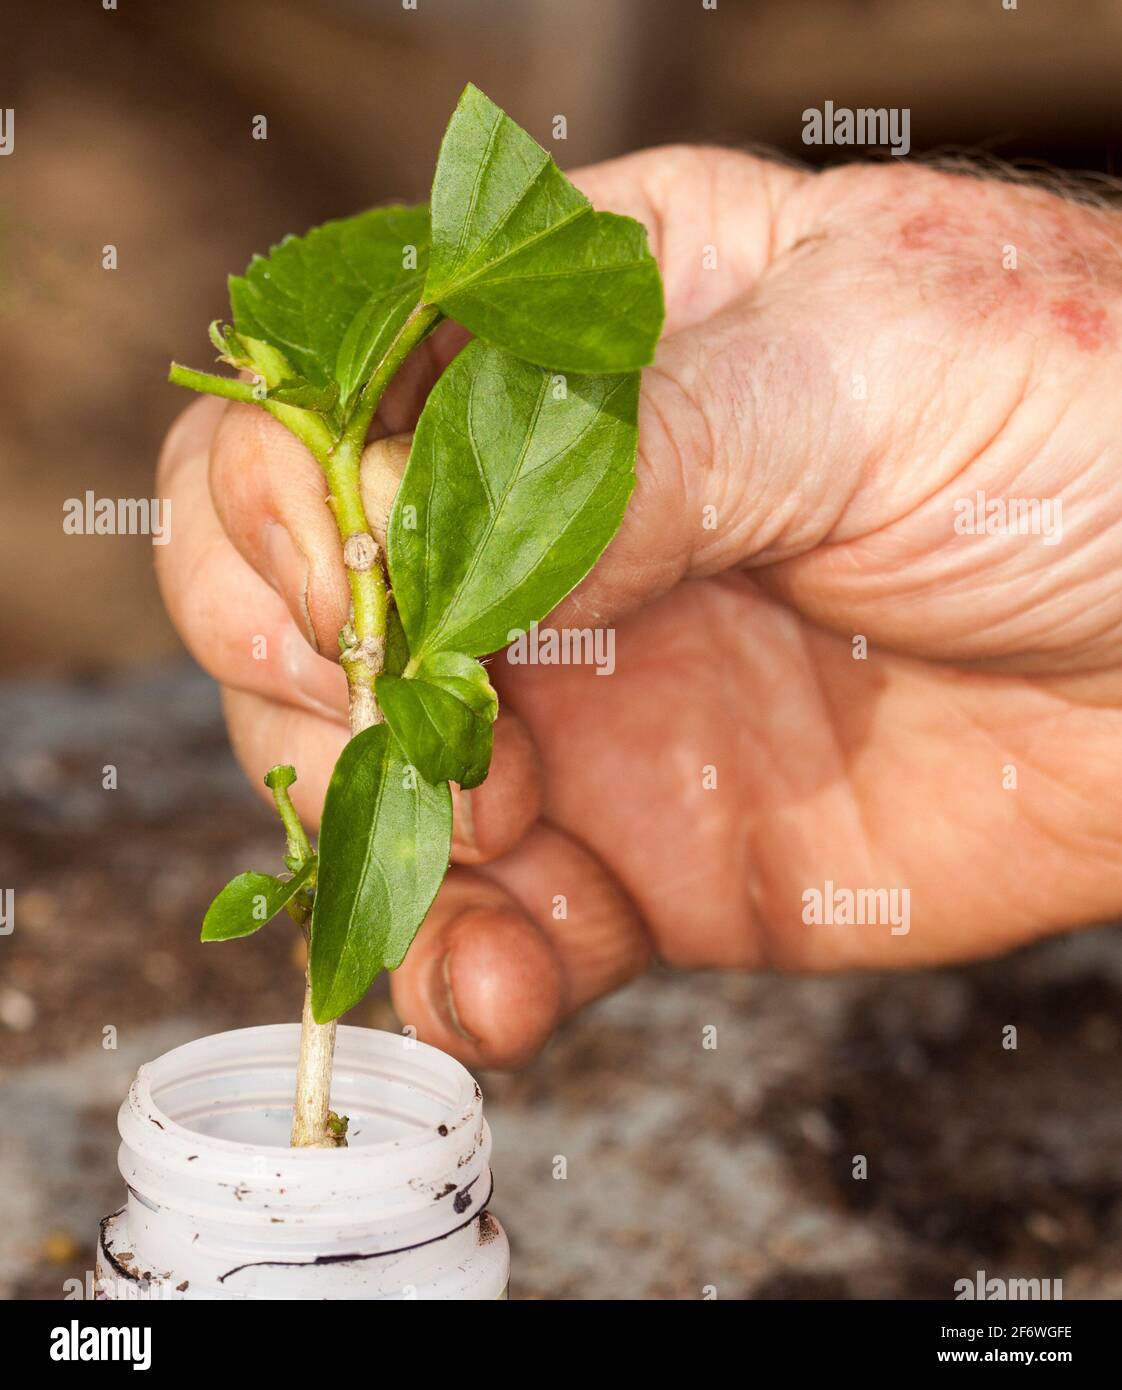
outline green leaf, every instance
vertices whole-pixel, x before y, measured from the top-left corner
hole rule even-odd
[[[432,190],[432,253],[423,296],[479,336],[533,362],[560,370],[590,373],[630,371],[652,362],[664,312],[661,281],[642,226],[632,219],[596,211],[558,169],[546,152],[478,89],[466,87],[442,142]]]
[[[222,324],[217,320],[210,323],[209,338],[220,354],[220,360],[236,368],[249,370],[262,379],[268,387],[276,387],[281,383],[295,378],[295,373],[283,354],[266,342],[236,333],[231,326]]]
[[[230,297],[238,334],[261,340],[281,352],[307,384],[323,388],[337,386],[341,406],[346,410],[419,300],[427,266],[429,235],[427,206],[380,208],[320,226],[302,237],[287,237],[265,257],[255,256],[244,276],[230,278]],[[406,249],[415,249],[415,267]]]
[[[409,661],[409,652],[407,640],[396,607],[391,606],[387,614],[386,637],[386,648],[383,666],[384,672],[389,675],[401,675]]]
[[[514,632],[542,619],[584,577],[617,529],[633,486],[637,431],[638,375],[567,377],[563,399],[551,374],[476,340],[454,359],[433,389],[419,421],[389,524],[388,559],[394,595],[415,663],[441,649],[479,656],[505,646]]]
[[[407,674],[439,686],[451,693],[475,713],[493,724],[498,712],[498,697],[488,678],[485,668],[476,660],[459,652],[442,651],[426,655],[410,665]]]
[[[339,388],[333,383],[326,387],[315,386],[302,381],[287,381],[267,391],[266,399],[327,415],[337,407],[339,396]]]
[[[485,780],[491,759],[493,727],[499,702],[483,667],[474,659],[457,652],[434,652],[423,658],[407,678],[384,674],[377,679],[377,696],[386,720],[408,758],[428,782],[455,781],[468,790]]]
[[[432,787],[408,764],[388,727],[383,723],[361,732],[343,748],[329,783],[320,831],[318,883],[312,921],[310,960],[313,1014],[318,1023],[332,1020],[360,1001],[379,971],[399,966],[431,903],[447,870],[451,837],[451,801],[448,786]]]
[[[201,935],[202,942],[228,940],[253,934],[280,912],[308,882],[317,869],[314,857],[289,879],[282,880],[270,875],[250,872],[239,875],[229,882],[214,899],[205,915]]]

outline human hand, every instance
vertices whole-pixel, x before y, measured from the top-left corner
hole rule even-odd
[[[602,679],[591,666],[514,666],[501,654],[488,667],[502,701],[491,777],[470,795],[454,792],[456,863],[392,987],[399,1014],[424,1038],[478,1065],[516,1065],[531,1058],[563,1015],[639,974],[654,955],[676,967],[820,969],[912,966],[996,953],[1053,930],[1106,918],[1122,909],[1122,681],[1122,424],[1118,390],[1122,273],[1116,214],[1065,201],[1040,190],[904,166],[851,166],[814,176],[731,152],[676,148],[635,155],[575,177],[595,203],[645,222],[666,281],[668,319],[656,366],[644,373],[637,488],[618,538],[548,625],[615,629],[615,673]],[[221,682],[233,746],[254,783],[277,761],[297,766],[296,804],[312,824],[346,733],[346,684],[333,658],[348,594],[321,472],[300,444],[261,411],[204,400],[190,407],[170,434],[161,462],[161,494],[172,498],[172,542],[159,550],[161,584],[172,616],[193,654]],[[908,927],[805,923],[804,894],[838,888],[908,889]],[[390,435],[412,428],[429,383],[464,336],[449,325],[420,350],[387,396],[378,427]],[[1063,535],[961,534],[961,519],[978,495],[1046,502]],[[380,444],[363,465],[368,511],[385,515],[403,450]]]

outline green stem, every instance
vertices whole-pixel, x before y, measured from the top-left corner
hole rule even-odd
[[[290,765],[278,765],[265,774],[264,782],[272,792],[276,807],[286,833],[288,856],[296,862],[292,871],[297,872],[315,853],[290,796],[288,788],[297,780],[295,771]]]
[[[420,303],[412,310],[368,381],[340,440],[320,459],[331,489],[331,504],[341,539],[352,603],[351,620],[343,634],[344,648],[339,660],[348,679],[352,736],[382,720],[375,696],[375,683],[384,661],[389,594],[383,563],[371,535],[361,494],[361,462],[367,431],[387,386],[412,350],[432,331],[442,315],[438,306]]]
[[[265,775],[264,781],[273,793],[274,802],[286,833],[287,849],[286,863],[293,873],[297,873],[311,860],[315,859],[315,853],[287,789],[297,780],[295,769],[289,765],[276,765]],[[316,883],[316,873],[314,869],[305,887],[286,905],[289,914],[307,938],[312,899]]]
[[[352,537],[368,537],[370,533],[361,491],[361,460],[363,443],[355,443],[348,432],[322,463],[331,491],[330,503],[343,545],[352,602],[351,627],[357,640],[385,638],[388,592],[383,566],[376,560],[365,569],[361,567],[361,554],[357,564],[350,563],[361,546],[356,542],[347,550]]]
[[[333,436],[321,416],[313,411],[275,401],[264,400],[259,402],[269,413],[299,438],[322,465],[334,444]]]
[[[268,399],[261,394],[258,385],[235,378],[198,371],[173,362],[169,372],[168,382],[199,392],[244,403],[260,405],[298,437],[321,463],[335,446],[334,438],[321,416],[313,411]]]
[[[253,384],[235,378],[197,371],[173,362],[169,371],[169,382],[203,393],[252,404],[265,404],[254,392]]]
[[[353,415],[348,424],[345,437],[361,454],[367,431],[387,386],[412,350],[421,343],[436,326],[443,316],[438,305],[422,303],[416,305],[390,345],[361,394]]]

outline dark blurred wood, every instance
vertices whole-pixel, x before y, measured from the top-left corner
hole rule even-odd
[[[0,552],[0,669],[138,661],[175,649],[152,581],[152,548],[145,537],[63,537],[62,503],[92,487],[99,496],[148,496],[159,439],[185,399],[163,382],[170,356],[207,365],[206,323],[225,312],[224,277],[285,234],[387,199],[425,197],[441,131],[462,84],[474,79],[569,167],[668,139],[763,143],[811,160],[848,154],[801,145],[802,111],[829,98],[842,105],[908,105],[916,151],[952,144],[1102,170],[1122,169],[1122,0],[1025,1],[1012,13],[993,0],[722,0],[710,11],[697,0],[426,0],[407,12],[398,0],[127,0],[113,13],[91,0],[56,0],[49,6],[9,6],[0,51],[0,101],[17,109],[17,152],[0,160],[0,308],[4,315],[4,365],[0,375],[0,497],[6,537]],[[101,247],[118,245],[120,269],[101,270]],[[250,139],[256,114],[269,118],[268,141]],[[568,140],[552,141],[552,119],[568,119]],[[69,635],[65,650],[55,640],[65,611]]]
[[[661,76],[646,122],[651,140],[686,138],[768,144],[812,162],[845,158],[849,151],[809,149],[801,144],[802,111],[830,100],[849,107],[909,107],[914,151],[920,153],[948,145],[982,148],[1006,157],[1052,159],[1068,167],[1122,171],[1122,4],[1117,0],[1074,0],[1045,4],[1022,0],[1015,12],[1002,9],[1001,0],[808,0],[737,4],[722,1],[714,12],[682,5],[673,22],[662,16],[663,51],[652,58]]]

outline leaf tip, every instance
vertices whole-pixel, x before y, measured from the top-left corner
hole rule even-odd
[[[313,977],[311,1009],[314,1021],[321,1026],[335,1021],[350,1006],[337,1007],[329,994],[326,999],[317,996],[314,979]]]
[[[212,920],[210,910],[204,917],[200,932],[200,941],[205,943],[223,939],[223,935],[216,927]]]

